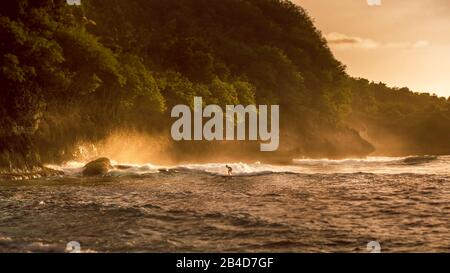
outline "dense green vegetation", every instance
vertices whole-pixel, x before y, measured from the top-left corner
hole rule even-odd
[[[169,111],[176,104],[192,104],[193,95],[203,96],[205,103],[228,104],[281,104],[281,150],[270,157],[288,158],[296,156],[326,156],[330,157],[363,156],[375,151],[373,145],[381,152],[393,154],[428,153],[450,153],[450,103],[448,99],[412,92],[407,89],[394,89],[347,76],[344,65],[335,60],[324,39],[304,10],[288,1],[274,0],[126,0],[83,0],[81,6],[70,6],[63,0],[19,0],[2,3],[0,13],[0,166],[7,167],[34,165],[40,162],[52,162],[70,159],[76,142],[101,140],[117,128],[132,128],[152,135],[168,132],[171,122]],[[171,151],[181,158],[195,150],[201,150],[205,156],[218,150],[212,143],[177,143]],[[254,144],[244,149],[239,145],[241,154],[255,155]],[[402,142],[401,148],[395,143],[384,144],[384,135]]]
[[[378,153],[386,155],[438,154],[450,154],[450,98],[440,97],[426,93],[415,93],[406,88],[389,88],[384,84],[369,83],[366,79],[351,79],[352,97],[352,111],[346,120],[371,142],[375,144]]]

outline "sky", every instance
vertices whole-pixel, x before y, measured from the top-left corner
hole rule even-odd
[[[393,87],[407,87],[414,91],[433,93],[446,97],[450,97],[450,0],[291,0],[307,10],[314,21],[316,26],[327,39],[335,57],[347,66],[347,71],[351,76],[367,78],[376,82],[384,82]]]

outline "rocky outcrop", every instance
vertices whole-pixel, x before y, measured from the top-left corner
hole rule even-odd
[[[82,176],[99,176],[106,175],[109,171],[110,170],[114,168],[111,163],[111,161],[107,158],[100,158],[96,160],[91,162],[90,162],[84,166],[82,174],[84,175]]]
[[[0,169],[0,180],[26,180],[43,178],[47,178],[61,176],[65,174],[61,171],[52,169],[45,167],[39,166],[30,168],[12,169]]]

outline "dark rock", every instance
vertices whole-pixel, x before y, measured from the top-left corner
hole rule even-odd
[[[409,165],[418,165],[422,164],[429,163],[439,158],[436,156],[413,156],[411,157],[405,158],[403,161],[404,164]]]
[[[0,169],[0,180],[27,180],[43,178],[47,178],[60,176],[64,175],[64,172],[56,170],[41,166],[36,166],[34,167],[12,169],[4,170]]]
[[[100,158],[96,160],[91,162],[90,162],[84,166],[83,173],[82,171],[83,176],[98,176],[105,175],[107,174],[109,170],[113,169],[111,162],[108,158]]]
[[[127,170],[132,168],[132,166],[124,165],[118,165],[114,166],[114,167],[120,170]]]

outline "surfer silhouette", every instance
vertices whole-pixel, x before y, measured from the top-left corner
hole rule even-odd
[[[228,171],[228,176],[232,176],[233,169],[231,169],[233,168],[227,165],[226,166],[226,167]]]

